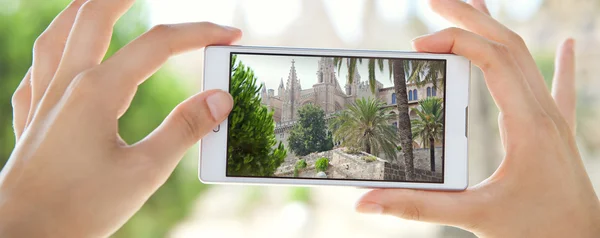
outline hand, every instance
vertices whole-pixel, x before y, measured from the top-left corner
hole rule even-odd
[[[506,156],[497,171],[486,180],[461,192],[426,191],[402,189],[380,189],[369,191],[357,202],[358,212],[391,214],[402,218],[456,226],[486,237],[600,237],[600,204],[581,160],[574,137],[575,127],[574,40],[566,40],[559,49],[553,88],[551,96],[544,83],[543,78],[524,42],[518,35],[490,17],[482,0],[472,1],[472,6],[459,0],[431,0],[430,4],[435,12],[465,29],[451,28],[416,39],[413,43],[415,49],[422,52],[443,53],[453,53],[467,57],[483,71],[486,83],[495,102],[501,111],[499,119],[501,137]]]
[[[240,30],[208,23],[193,23],[157,26],[130,43],[110,58],[102,62],[109,44],[114,24],[133,4],[135,0],[76,0],[67,7],[35,42],[33,65],[13,96],[14,125],[17,144],[8,162],[0,174],[0,237],[95,237],[108,236],[124,224],[167,179],[184,153],[203,136],[225,119],[233,104],[230,94],[216,90],[200,93],[179,104],[159,127],[144,139],[133,145],[127,145],[118,135],[118,120],[127,110],[138,86],[158,69],[171,55],[200,48],[210,44],[230,44],[241,37]]]

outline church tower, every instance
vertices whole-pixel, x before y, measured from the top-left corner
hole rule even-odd
[[[285,91],[284,83],[283,82],[283,78],[281,78],[280,84],[278,90],[278,94],[277,96],[281,98],[282,99],[283,99]]]
[[[347,79],[345,87],[346,91],[345,92],[347,96],[351,96],[355,98],[358,92],[358,87],[361,81],[361,77],[358,71],[359,70],[355,70],[354,75],[352,78],[352,82],[350,85],[350,78],[347,77]]]
[[[283,107],[282,109],[283,113],[283,117],[282,121],[292,121],[297,119],[297,111],[299,107],[300,95],[301,87],[299,79],[296,72],[295,65],[295,61],[293,60],[290,62],[292,63],[288,77],[287,82],[286,89],[284,92],[283,103]]]
[[[343,93],[342,89],[339,86],[336,76],[335,67],[333,58],[323,57],[318,62],[318,66],[317,75],[318,83],[313,86],[315,93],[315,103],[321,107],[324,111],[326,115],[336,111],[336,107],[335,98],[339,93]]]

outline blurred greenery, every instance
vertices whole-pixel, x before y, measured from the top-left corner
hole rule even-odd
[[[60,11],[70,2],[66,0],[54,0],[52,1],[20,1],[20,9],[8,12],[0,10],[0,165],[4,166],[14,146],[14,138],[12,126],[12,109],[10,101],[13,92],[30,66],[32,58],[32,46],[37,37]],[[206,188],[196,178],[195,168],[190,170],[180,165],[164,185],[158,190],[132,219],[112,237],[164,237],[174,225],[184,217],[191,208],[199,193]],[[140,86],[128,112],[122,118],[119,124],[121,136],[129,143],[133,143],[141,139],[154,129],[176,105],[190,94],[172,72],[167,69],[163,69],[153,76],[145,83]],[[136,4],[117,24],[107,57],[136,37],[147,29],[147,24],[139,19],[148,19],[144,14],[144,5]]]

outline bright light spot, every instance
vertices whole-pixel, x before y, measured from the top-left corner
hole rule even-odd
[[[10,15],[18,11],[20,6],[20,0],[0,0],[0,9],[0,14],[5,15]]]
[[[241,2],[247,21],[250,31],[260,36],[271,36],[279,34],[285,30],[292,23],[299,17],[302,10],[301,0],[284,0],[286,1],[278,0],[243,0]],[[219,1],[210,1],[214,3]]]
[[[363,33],[363,24],[365,0],[324,0],[324,4],[337,35],[343,40],[348,43],[356,43],[361,40]]]
[[[309,217],[309,209],[306,204],[298,202],[293,202],[295,203],[290,203],[284,206],[281,213],[281,227],[282,227],[291,234],[297,233],[301,231],[305,228],[308,223]]]
[[[427,2],[428,1],[418,1],[418,15],[421,19],[428,27],[430,31],[437,31],[450,27],[454,26],[454,24],[453,24],[442,17],[433,11],[429,6]]]
[[[171,0],[167,1],[161,0],[148,0],[151,18],[150,21],[152,25],[161,24],[169,24],[187,22],[208,21],[225,25],[231,25],[233,21],[234,11],[237,0],[221,0],[217,1],[209,0],[196,0],[192,1],[188,0]]]
[[[376,7],[377,11],[381,16],[387,20],[392,21],[400,21],[404,19],[408,16],[409,12],[409,1],[387,0],[376,0]]]
[[[541,6],[542,2],[541,0],[514,1],[509,0],[505,0],[503,3],[503,7],[509,16],[514,19],[520,21],[525,21],[531,18],[538,11]]]

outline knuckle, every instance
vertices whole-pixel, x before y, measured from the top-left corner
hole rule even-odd
[[[173,26],[168,24],[160,24],[152,27],[149,31],[150,34],[157,37],[161,37],[168,36],[172,30],[173,28]]]
[[[404,218],[405,219],[416,221],[420,221],[421,217],[421,213],[420,209],[416,204],[412,203],[409,204],[400,210],[400,217]]]
[[[72,98],[79,99],[84,98],[90,96],[93,92],[97,90],[99,82],[98,77],[99,79],[98,73],[92,70],[87,70],[82,72],[75,77],[71,83],[68,90],[69,96]]]
[[[99,5],[98,1],[92,0],[90,0],[83,4],[79,9],[78,14],[78,18],[86,19],[90,18],[94,18],[98,16],[99,12]]]
[[[450,27],[445,30],[454,34],[457,34],[463,30],[457,27]]]
[[[498,43],[494,43],[490,44],[491,51],[497,56],[500,57],[506,57],[511,54],[510,53],[509,49],[506,45]]]
[[[171,38],[172,33],[173,29],[173,25],[164,24],[160,24],[151,28],[148,32],[147,37],[153,42],[159,43],[165,46],[165,48],[168,52],[167,53],[171,54],[174,52],[174,48],[172,47]]]
[[[494,42],[490,42],[488,50],[487,48],[487,54],[491,56],[486,58],[488,59],[480,65],[481,70],[485,72],[489,71],[494,65],[495,63],[493,62],[499,61],[504,62],[509,61],[511,56],[509,50],[507,46],[499,43]]]
[[[49,32],[44,32],[35,40],[33,48],[34,52],[35,53],[39,53],[45,50],[46,49],[51,49],[53,46],[53,41],[52,37],[47,33]]]
[[[524,39],[520,36],[520,35],[513,31],[509,31],[507,35],[509,43],[510,42],[516,45],[521,46],[525,45]]]
[[[19,86],[15,91],[12,96],[11,98],[11,102],[13,106],[15,105],[19,105],[20,103],[25,101],[29,95],[28,91],[29,89],[25,87],[21,86]]]
[[[182,107],[176,107],[178,118],[183,126],[183,133],[186,138],[193,140],[199,140],[202,136],[202,125],[206,121],[200,116],[203,114],[198,112],[198,109],[193,109]]]

